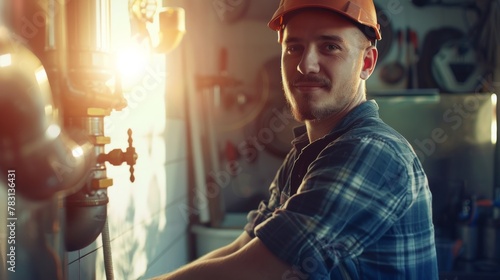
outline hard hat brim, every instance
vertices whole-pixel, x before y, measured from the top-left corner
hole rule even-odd
[[[361,7],[352,1],[336,1],[314,0],[305,1],[303,0],[282,0],[280,5],[268,23],[268,27],[278,32],[284,28],[285,18],[292,12],[307,8],[318,8],[332,11],[348,18],[359,24],[370,27],[373,31],[371,35],[377,40],[381,40],[380,26],[377,22],[377,17],[374,4],[367,1],[363,2],[367,5],[371,4],[371,6],[365,7]]]

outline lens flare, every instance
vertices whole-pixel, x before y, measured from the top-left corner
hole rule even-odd
[[[130,43],[131,44],[117,51],[117,67],[119,72],[121,76],[121,80],[124,88],[125,89],[129,88],[138,83],[146,73],[147,67],[149,65],[149,61],[150,51],[146,47],[139,44]]]
[[[11,65],[12,63],[12,57],[10,53],[6,54],[0,55],[0,67],[7,67]]]
[[[60,135],[61,131],[61,129],[59,125],[53,124],[49,126],[45,132],[47,138],[51,139],[55,139],[56,138]]]

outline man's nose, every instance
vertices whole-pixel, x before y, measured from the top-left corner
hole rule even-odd
[[[304,75],[314,73],[318,73],[320,69],[319,64],[319,56],[316,50],[312,49],[313,48],[309,48],[305,50],[304,49],[301,60],[298,65],[297,69],[300,73]]]

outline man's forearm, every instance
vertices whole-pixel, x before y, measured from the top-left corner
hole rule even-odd
[[[223,274],[221,275],[224,271],[220,269],[217,269],[218,265],[214,262],[218,262],[218,259],[213,259],[203,260],[199,259],[195,261],[182,267],[174,272],[151,279],[154,280],[186,280],[209,279],[231,279],[229,278],[223,278]],[[226,273],[224,273],[226,277],[228,276],[226,271]]]
[[[210,258],[221,252],[208,255],[179,269],[172,273],[166,274],[153,279],[155,280],[249,280],[267,280],[282,279],[286,272],[292,270],[291,266],[281,260],[271,253],[260,240],[256,238],[252,239],[247,235],[246,236],[252,240],[235,252],[226,256]],[[233,246],[229,246],[229,248],[238,248],[238,242],[233,242]],[[243,237],[242,241],[246,241]]]
[[[203,256],[193,262],[194,263],[211,259],[214,259],[227,256],[237,251],[247,244],[252,238],[245,232],[243,232],[237,239],[230,244],[210,252]]]
[[[199,262],[208,260],[213,259],[219,258],[230,255],[236,251],[236,249],[228,245],[215,250],[208,253],[197,259],[192,262],[193,264]]]
[[[247,244],[252,238],[244,231],[234,242],[225,246],[208,253],[188,264],[182,267],[178,270],[174,272],[153,279],[192,279],[210,279],[205,272],[205,270],[210,271],[209,265],[216,266],[212,261],[216,260],[220,258],[226,257],[234,253]],[[205,278],[196,278],[196,273],[201,273],[202,270],[203,272],[199,277],[205,276]],[[216,273],[220,273],[220,270],[213,272]],[[184,277],[189,277],[187,278],[182,278]],[[190,277],[195,277],[193,278],[188,278]]]

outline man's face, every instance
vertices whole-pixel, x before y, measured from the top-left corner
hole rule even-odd
[[[290,18],[284,30],[282,49],[282,74],[285,93],[287,99],[291,106],[295,118],[300,121],[311,120],[320,120],[341,112],[362,93],[364,97],[364,89],[360,89],[362,79],[366,79],[362,72],[365,67],[365,58],[367,51],[370,47],[370,43],[353,23],[332,12],[314,9],[301,11]]]

